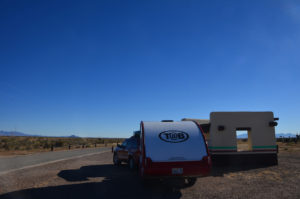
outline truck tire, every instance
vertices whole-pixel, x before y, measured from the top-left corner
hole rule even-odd
[[[113,162],[115,166],[119,166],[121,163],[116,154],[117,153],[114,153],[113,158]]]
[[[193,177],[189,178],[186,179],[186,184],[187,186],[191,186],[195,184],[197,180],[197,178]]]

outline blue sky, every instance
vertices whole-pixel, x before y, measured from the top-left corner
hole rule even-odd
[[[179,120],[184,117],[197,118],[208,118],[211,111],[273,111],[276,117],[280,117],[279,126],[275,128],[278,133],[298,133],[300,120],[300,3],[296,1],[170,1],[21,1],[7,0],[0,3],[0,130],[15,130],[27,133],[46,135],[66,135],[75,134],[81,136],[128,137],[139,127],[140,120],[155,121],[163,119]]]

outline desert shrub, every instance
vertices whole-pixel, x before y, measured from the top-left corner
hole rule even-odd
[[[3,146],[3,148],[7,151],[10,149],[8,144],[6,142]]]
[[[119,143],[123,141],[125,139],[117,138],[68,138],[46,137],[17,137],[9,136],[11,137],[4,136],[0,138],[0,150],[21,150],[44,149],[48,149],[52,146],[57,147],[67,147],[70,145],[74,148],[81,148],[83,144],[86,147],[95,147],[95,143],[99,148],[99,146],[103,147],[104,145],[108,146],[113,143]]]
[[[50,144],[48,142],[44,142],[43,144],[43,148],[46,149],[50,148]]]
[[[63,146],[63,142],[60,140],[58,141],[56,141],[54,145],[56,147],[62,147]]]
[[[37,149],[41,148],[41,147],[39,143],[35,143],[35,145],[34,143],[32,147],[33,149]]]

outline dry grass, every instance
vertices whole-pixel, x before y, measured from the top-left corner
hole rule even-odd
[[[279,147],[279,152],[300,152],[300,142],[294,143],[296,142],[291,142],[285,143],[281,142],[277,142],[277,144]]]
[[[277,144],[279,148],[279,152],[292,152],[299,151],[300,153],[300,142],[294,143],[296,142],[276,142],[276,144]],[[249,150],[248,148],[248,144],[246,139],[238,139],[238,143],[237,141],[238,146],[238,150],[241,151],[245,151]]]
[[[50,151],[52,146],[54,151],[61,150],[68,150],[70,145],[71,149],[85,148],[98,147],[110,147],[119,143],[125,139],[111,138],[70,138],[48,137],[31,137],[9,136],[0,136],[0,155],[17,155],[30,154],[40,152]]]

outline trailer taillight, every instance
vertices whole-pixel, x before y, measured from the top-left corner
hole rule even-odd
[[[210,166],[211,163],[211,157],[209,156],[204,156],[203,159],[203,161],[207,162]]]
[[[147,157],[146,160],[146,167],[147,167],[151,166],[152,162],[151,158]]]
[[[208,164],[211,165],[211,158],[212,157],[208,156]]]

